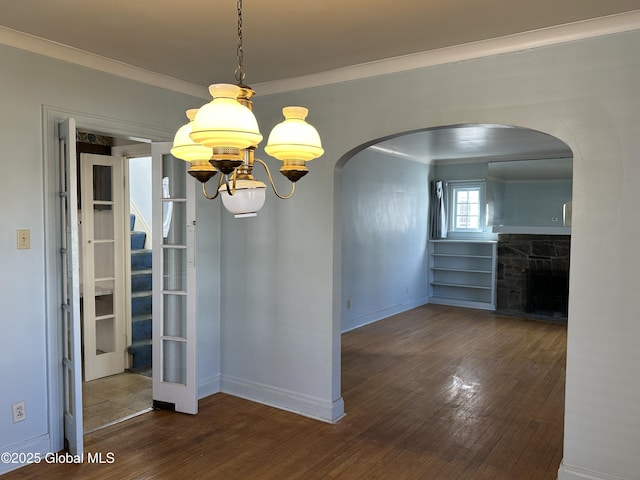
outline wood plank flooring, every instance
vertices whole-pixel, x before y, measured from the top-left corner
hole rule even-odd
[[[489,312],[434,305],[428,305],[343,334],[342,389],[348,415],[334,426],[219,393],[200,402],[200,413],[195,417],[161,411],[154,411],[85,436],[86,452],[115,455],[113,464],[51,465],[32,465],[6,475],[2,480],[25,479],[216,479],[227,480],[404,479],[538,480],[555,479],[562,456],[566,338],[566,325],[499,316]]]

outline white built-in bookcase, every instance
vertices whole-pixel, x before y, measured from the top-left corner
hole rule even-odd
[[[491,310],[496,310],[496,258],[497,242],[489,240],[430,240],[429,303],[469,307]]]

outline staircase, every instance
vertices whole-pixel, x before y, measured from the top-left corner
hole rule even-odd
[[[152,362],[152,255],[151,250],[144,250],[147,233],[134,230],[135,222],[135,215],[131,214],[130,218],[131,240],[131,303],[132,329],[132,343],[126,348],[132,356],[131,371],[151,376]]]

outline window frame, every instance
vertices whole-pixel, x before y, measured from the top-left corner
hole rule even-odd
[[[453,233],[481,233],[485,231],[486,213],[486,181],[480,180],[470,180],[468,181],[449,181],[447,185],[449,201],[448,213],[449,215],[449,231]],[[456,228],[458,215],[457,214],[457,191],[479,191],[478,208],[478,228]]]

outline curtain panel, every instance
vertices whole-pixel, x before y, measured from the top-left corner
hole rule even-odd
[[[447,237],[447,226],[446,203],[445,186],[444,181],[431,181],[430,204],[430,236],[435,239]]]

